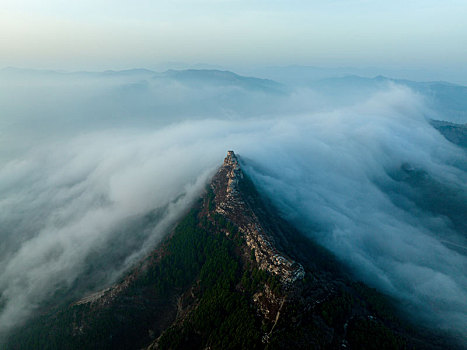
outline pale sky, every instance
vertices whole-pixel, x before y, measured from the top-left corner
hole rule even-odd
[[[165,62],[207,63],[227,66],[256,65],[269,65],[374,66],[435,69],[465,69],[467,58],[467,0],[461,0],[310,0],[306,1],[292,0],[174,0],[170,1],[140,0],[0,0],[0,68],[7,66],[77,70],[122,69],[136,67],[154,67]]]

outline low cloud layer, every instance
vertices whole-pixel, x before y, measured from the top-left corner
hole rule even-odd
[[[95,123],[89,115],[79,119],[80,110],[74,112],[78,121],[66,133],[58,112],[38,118],[56,126],[33,140],[33,147],[14,145],[16,131],[24,129],[34,112],[23,113],[25,122],[6,129],[9,142],[17,152],[2,152],[0,175],[0,289],[1,296],[0,332],[4,332],[28,318],[39,307],[53,298],[69,293],[83,293],[111,282],[155,245],[201,192],[229,149],[233,149],[242,157],[246,171],[262,191],[273,200],[279,210],[305,233],[331,250],[352,269],[357,277],[396,297],[414,314],[434,326],[459,332],[467,328],[467,232],[464,222],[467,205],[467,153],[443,138],[426,120],[427,111],[423,98],[404,87],[391,85],[350,105],[337,107],[320,105],[317,92],[308,90],[279,92],[250,89],[230,83],[224,87],[208,85],[201,90],[170,79],[171,90],[151,88],[151,95],[167,93],[173,115],[153,105],[137,120],[128,120],[135,97],[129,97],[128,111],[119,115],[116,127],[102,119]],[[198,112],[207,107],[206,118],[195,112],[190,119],[189,107]],[[254,106],[252,96],[258,97],[257,101],[270,107]],[[10,103],[8,113],[21,110]],[[81,111],[90,109],[89,98]],[[176,106],[179,98],[184,107]],[[40,132],[27,131],[38,136]]]

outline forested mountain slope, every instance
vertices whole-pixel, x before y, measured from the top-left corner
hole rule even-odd
[[[72,304],[49,310],[12,334],[6,345],[7,349],[290,349],[439,349],[456,346],[444,338],[433,335],[432,331],[422,335],[422,331],[400,318],[394,307],[394,301],[359,282],[353,281],[331,254],[302,235],[280,217],[273,207],[261,197],[243,170],[236,155],[230,150],[225,161],[200,199],[159,246],[118,283],[111,287],[86,297]]]

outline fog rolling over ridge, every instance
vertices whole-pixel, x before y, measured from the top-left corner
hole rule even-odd
[[[109,284],[157,243],[171,225],[199,195],[230,148],[240,155],[246,172],[287,218],[306,234],[328,248],[350,267],[357,277],[398,299],[408,313],[432,326],[461,334],[467,327],[467,156],[465,150],[449,142],[429,124],[428,118],[443,119],[429,108],[428,98],[408,88],[391,82],[348,103],[333,104],[333,97],[323,95],[315,85],[313,89],[288,87],[269,81],[210,71],[186,75],[138,71],[125,74],[87,74],[25,73],[21,76],[10,72],[1,85],[0,184],[0,330],[2,334],[33,315],[40,306],[68,295],[79,296]]]

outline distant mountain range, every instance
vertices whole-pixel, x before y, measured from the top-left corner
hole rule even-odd
[[[280,93],[285,91],[285,86],[272,80],[266,79],[261,79],[253,77],[247,77],[239,75],[229,71],[211,70],[198,70],[191,69],[187,70],[169,70],[163,73],[158,74],[154,76],[155,79],[160,78],[165,78],[174,79],[181,82],[198,86],[208,85],[215,86],[236,86],[248,89],[259,90],[270,92],[276,92]]]
[[[387,84],[391,83],[406,86],[425,97],[428,105],[437,113],[437,118],[443,120],[460,123],[465,123],[467,120],[467,86],[438,81],[434,82],[419,82],[397,79],[393,79],[381,76],[373,78],[365,78],[357,76],[348,76],[341,78],[336,78],[326,79],[311,83],[310,86],[330,94],[334,94],[338,92],[352,87],[360,93],[367,92],[369,93],[387,88]]]
[[[241,88],[279,92],[285,89],[283,84],[267,79],[243,76],[229,71],[217,70],[196,69],[178,70],[169,70],[162,72],[158,72],[147,69],[110,70],[99,72],[92,72],[86,71],[68,72],[49,70],[21,69],[9,67],[0,70],[0,76],[23,77],[42,77],[46,76],[55,77],[104,77],[115,78],[120,77],[124,78],[157,79],[169,79],[179,81],[187,84],[223,86],[237,86]]]
[[[441,81],[421,82],[377,76],[373,78],[369,78],[356,75],[347,75],[325,78],[326,74],[311,75],[302,74],[302,79],[298,84],[296,80],[282,79],[271,72],[271,76],[279,78],[280,83],[266,77],[262,78],[240,75],[229,71],[208,69],[169,70],[162,72],[157,72],[146,69],[133,69],[117,71],[110,70],[101,72],[65,72],[45,70],[35,70],[11,68],[0,69],[0,76],[7,77],[43,78],[48,77],[65,78],[69,77],[84,78],[96,77],[129,80],[128,84],[142,86],[142,81],[162,81],[167,80],[174,81],[192,88],[213,87],[235,87],[241,90],[258,92],[275,95],[282,95],[291,93],[294,89],[307,87],[329,98],[334,102],[347,104],[353,103],[379,90],[387,89],[389,83],[405,86],[425,97],[427,104],[435,113],[429,118],[458,123],[467,123],[467,86],[459,85]],[[298,66],[296,74],[301,71]]]

